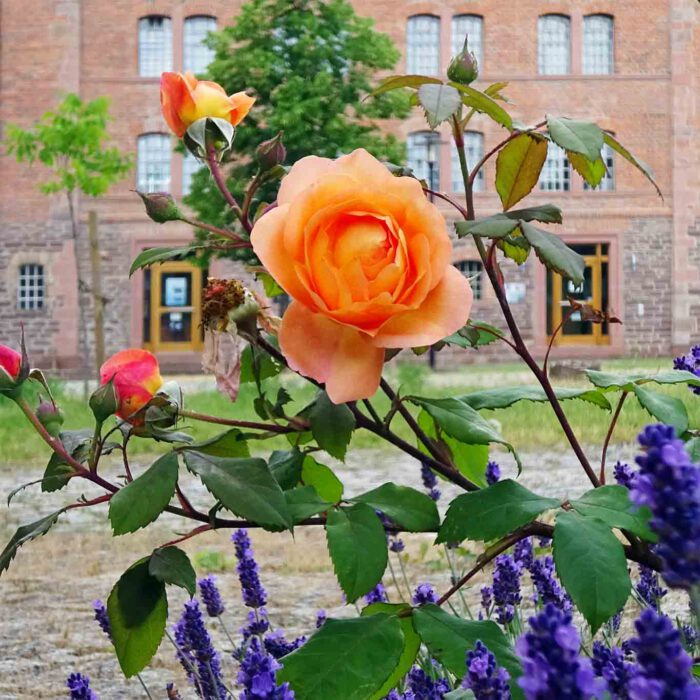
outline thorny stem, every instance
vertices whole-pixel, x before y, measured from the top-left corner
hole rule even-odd
[[[544,359],[542,369],[543,373],[548,376],[548,362],[556,337],[570,318],[574,311],[572,307],[565,315],[552,333],[549,341],[547,350]]]
[[[181,543],[191,538],[208,531],[214,529],[211,524],[207,524],[196,527],[192,530],[184,535],[180,537],[163,544],[159,546],[163,548]]]
[[[213,146],[209,146],[207,150],[207,156],[206,161],[217,186],[227,203],[241,223],[244,229],[249,233],[253,230],[249,220],[244,216],[241,208],[237,201],[228,188],[218,160],[216,150]]]
[[[203,222],[183,217],[182,216],[181,221],[199,229],[205,230],[232,241],[235,245],[227,247],[229,248],[251,248],[252,244],[247,240],[235,233]]]
[[[180,410],[178,415],[185,417],[204,422],[243,428],[283,434],[300,432],[306,429],[305,427],[284,426],[271,423],[266,423],[228,419],[192,411]]]
[[[628,393],[627,391],[623,391],[619,399],[614,413],[611,420],[605,439],[602,450],[601,462],[599,478],[601,484],[604,485],[606,481],[605,472],[606,457],[609,444]]]
[[[133,481],[133,476],[131,471],[127,451],[130,437],[128,434],[124,439],[124,441],[121,450],[122,451],[123,463],[128,483]]]

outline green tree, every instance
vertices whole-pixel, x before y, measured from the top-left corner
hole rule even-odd
[[[347,0],[249,0],[242,8],[233,25],[211,35],[210,44],[216,52],[207,77],[219,83],[230,93],[249,87],[255,90],[257,101],[253,111],[238,128],[229,161],[228,186],[241,202],[247,182],[256,171],[254,155],[259,143],[283,131],[288,164],[310,154],[332,158],[361,146],[378,157],[397,162],[403,161],[404,147],[394,136],[381,132],[377,119],[405,117],[409,108],[406,94],[387,93],[375,99],[362,101],[371,90],[377,72],[393,69],[401,55],[389,37],[375,30],[371,19],[358,17]],[[195,177],[191,194],[185,201],[196,210],[200,219],[219,225],[233,224],[234,219],[207,171],[203,169]],[[259,201],[273,200],[276,186],[271,184],[258,191]]]

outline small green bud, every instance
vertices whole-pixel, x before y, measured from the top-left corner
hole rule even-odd
[[[270,170],[276,166],[283,164],[286,158],[286,149],[282,141],[282,132],[280,132],[274,137],[264,142],[260,143],[256,151],[256,159],[262,171],[266,171]]]
[[[447,76],[452,81],[464,85],[468,85],[475,81],[479,75],[478,62],[474,53],[468,50],[468,37],[466,35],[463,48],[460,53],[451,60],[447,72]]]
[[[42,401],[36,409],[36,416],[40,422],[52,437],[58,436],[64,420],[63,413],[59,407],[49,401]]]
[[[161,223],[181,220],[183,216],[174,199],[169,193],[164,192],[144,193],[137,191],[137,193],[143,200],[148,215],[154,222]]]
[[[107,382],[96,389],[89,399],[89,405],[97,422],[102,424],[106,419],[117,411],[118,407],[118,399],[112,378]]]

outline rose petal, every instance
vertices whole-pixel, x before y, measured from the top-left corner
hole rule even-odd
[[[257,98],[248,95],[244,92],[239,92],[230,96],[229,100],[231,104],[231,110],[229,114],[229,120],[232,125],[237,126],[246,117]]]
[[[334,163],[333,160],[316,156],[306,156],[297,161],[292,167],[287,175],[282,179],[277,198],[278,203],[283,204],[291,203],[301,192],[319,180],[325,174],[330,170]]]
[[[182,74],[170,72],[164,72],[161,77],[160,90],[162,114],[166,122],[175,135],[179,137],[183,137],[188,125],[180,118],[183,110],[194,111],[194,104],[186,78]]]

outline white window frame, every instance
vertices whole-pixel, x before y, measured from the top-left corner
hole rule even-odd
[[[171,71],[173,66],[172,29],[172,22],[169,16],[153,14],[145,16],[139,19],[138,28],[138,52],[139,76],[144,77],[159,77],[164,72]]]
[[[17,281],[17,309],[23,311],[39,311],[45,309],[46,291],[46,282],[44,265],[40,263],[23,263],[18,266]]]
[[[483,264],[477,260],[470,259],[458,261],[455,265],[464,276],[468,278],[472,289],[475,301],[483,299]]]
[[[463,47],[465,36],[468,35],[469,40],[468,42],[469,50],[474,53],[477,60],[480,73],[483,73],[483,47],[484,19],[482,15],[465,13],[452,16],[451,33],[451,56],[453,57],[460,53]]]
[[[440,189],[440,165],[442,144],[439,133],[423,130],[410,133],[406,141],[407,153],[407,165],[412,169],[414,174],[418,179],[425,180],[432,189]],[[430,183],[430,168],[429,161],[431,146],[434,151],[433,168],[433,181]]]
[[[204,41],[209,33],[217,30],[217,18],[209,15],[193,15],[185,18],[183,28],[183,70],[198,74],[205,73],[209,64],[214,59],[214,51],[207,46]]]
[[[549,142],[546,159],[540,174],[539,183],[539,189],[543,191],[556,192],[566,192],[571,191],[571,167],[565,150],[553,142]]]
[[[406,28],[406,70],[408,74],[437,75],[440,71],[440,43],[441,25],[439,17],[429,14],[418,14],[408,18]]]
[[[153,132],[140,135],[137,141],[137,189],[142,192],[166,192],[170,190],[172,150],[170,135],[161,133]]]
[[[473,130],[466,130],[464,134],[465,156],[466,154],[467,164],[470,170],[483,158],[484,152],[484,133]],[[452,192],[456,193],[460,193],[464,192],[464,185],[458,153],[454,143],[451,144],[451,162]],[[473,183],[473,192],[482,192],[485,188],[485,178],[484,169],[481,167]]]
[[[562,14],[545,14],[538,17],[538,74],[543,75],[566,75],[571,73],[571,20],[569,16]]]
[[[582,73],[588,75],[608,75],[614,73],[614,18],[610,15],[600,13],[583,16],[582,64]]]

